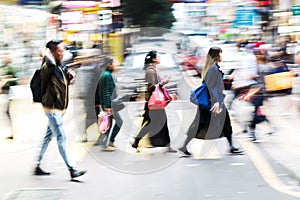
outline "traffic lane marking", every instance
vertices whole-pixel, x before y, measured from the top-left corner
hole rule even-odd
[[[278,179],[278,177],[273,169],[267,161],[262,155],[257,148],[254,143],[247,141],[242,141],[241,139],[240,143],[244,150],[245,150],[255,166],[263,178],[267,183],[269,186],[282,193],[290,195],[296,197],[300,197],[300,192],[298,192],[290,190],[289,186],[283,183],[279,177]]]

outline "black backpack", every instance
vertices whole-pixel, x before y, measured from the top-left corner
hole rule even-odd
[[[41,80],[41,69],[37,69],[34,74],[30,82],[30,87],[32,94],[33,98],[33,102],[41,103],[42,101],[42,97]]]

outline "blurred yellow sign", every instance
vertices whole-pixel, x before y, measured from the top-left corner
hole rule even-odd
[[[267,75],[265,77],[265,86],[267,91],[275,91],[287,89],[291,89],[293,84],[294,74],[290,72],[280,72],[282,73],[278,73]]]
[[[18,0],[1,0],[1,3],[6,3],[13,4],[17,4],[18,2]]]

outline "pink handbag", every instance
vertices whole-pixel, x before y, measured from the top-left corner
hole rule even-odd
[[[102,134],[106,133],[110,126],[110,115],[107,113],[103,113],[101,116],[99,113],[98,117],[99,115],[98,120],[98,125],[100,133],[104,133]]]
[[[152,93],[150,99],[148,101],[148,107],[150,110],[159,109],[164,109],[172,99],[169,94],[167,90],[167,88],[162,88],[158,85],[156,85],[155,89]]]

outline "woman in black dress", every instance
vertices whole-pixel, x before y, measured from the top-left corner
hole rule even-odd
[[[188,156],[191,155],[187,148],[188,143],[195,137],[205,140],[212,139],[216,139],[222,137],[226,137],[229,143],[230,149],[230,153],[240,153],[243,151],[234,147],[232,141],[232,128],[230,118],[227,109],[224,104],[224,100],[225,96],[223,93],[224,89],[223,74],[218,63],[222,61],[222,49],[218,47],[211,47],[207,55],[205,64],[202,73],[202,82],[206,83],[210,98],[211,105],[212,105],[210,110],[198,106],[196,115],[194,120],[190,126],[187,133],[187,137],[185,141],[183,146],[179,149],[182,153]]]
[[[149,84],[147,85],[146,102],[144,108],[144,113],[143,118],[142,127],[135,139],[132,145],[133,148],[138,148],[139,142],[147,133],[149,136],[150,142],[153,147],[168,147],[168,152],[177,152],[170,147],[170,140],[169,131],[167,123],[167,117],[165,109],[161,109],[149,110],[148,105],[148,101],[157,84],[163,86],[169,82],[169,80],[162,81],[160,77],[156,67],[160,62],[160,57],[157,51],[153,50],[148,52],[145,58],[144,69],[146,73],[146,82]]]

